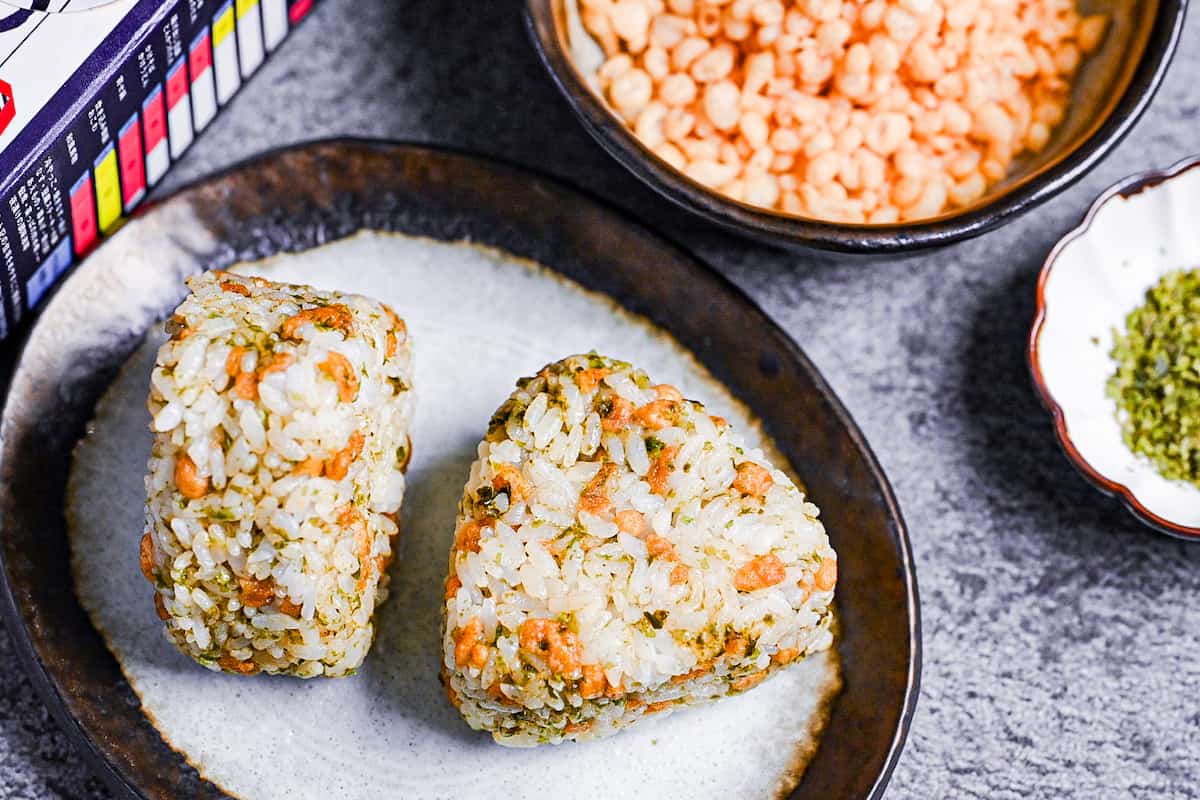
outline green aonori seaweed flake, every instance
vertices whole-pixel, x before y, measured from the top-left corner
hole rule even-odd
[[[665,447],[665,444],[660,440],[655,437],[651,436],[644,439],[645,445],[649,458],[656,459]]]
[[[1200,269],[1170,273],[1148,291],[1144,303],[1127,316],[1125,332],[1114,331],[1114,346],[1111,354],[1118,366],[1108,385],[1108,394],[1116,402],[1124,440],[1133,452],[1146,456],[1164,477],[1200,485]]]

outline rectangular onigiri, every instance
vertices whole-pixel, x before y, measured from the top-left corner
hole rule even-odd
[[[347,675],[360,665],[372,642],[374,608],[386,598],[387,575],[405,484],[412,406],[410,341],[403,321],[385,305],[370,299],[213,271],[189,279],[190,293],[166,325],[171,338],[159,349],[148,402],[154,436],[146,483],[146,532],[141,541],[141,568],[155,588],[154,600],[168,637],[185,653],[210,669],[240,674],[281,673],[303,677]]]
[[[500,744],[523,746],[607,736],[651,714],[666,713],[748,690],[782,666],[829,647],[837,560],[814,505],[760,450],[746,448],[727,423],[667,385],[654,385],[645,373],[619,361],[593,355],[569,357],[524,380],[495,414],[464,489],[445,591],[442,669],[448,696],[472,728],[489,731]]]

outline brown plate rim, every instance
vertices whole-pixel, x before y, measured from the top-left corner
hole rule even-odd
[[[161,209],[187,204],[190,197],[220,190],[230,180],[306,159],[335,158],[385,158],[401,173],[418,162],[456,162],[462,169],[479,168],[569,197],[632,237],[672,256],[681,267],[714,287],[722,300],[734,303],[747,314],[812,387],[815,399],[828,408],[834,422],[851,444],[870,479],[870,488],[887,520],[884,531],[893,548],[894,568],[905,607],[903,635],[907,648],[907,667],[894,730],[885,745],[869,789],[857,796],[877,800],[882,796],[908,735],[918,699],[922,658],[920,609],[914,563],[907,529],[891,486],[860,430],[835,394],[796,343],[737,286],[682,248],[605,201],[560,179],[502,159],[430,144],[339,137],[270,150],[188,184],[166,198],[148,204],[129,224],[135,226]],[[122,700],[133,708],[116,711],[140,724],[149,724],[125,681],[123,697],[91,697],[63,683],[60,671],[66,667],[47,662],[15,592],[7,540],[12,532],[10,513],[24,504],[9,479],[0,483],[0,613],[7,623],[20,658],[45,704],[96,772],[120,798],[179,796],[148,793],[142,789],[148,773],[112,736],[101,741],[72,711],[71,702],[116,705]],[[15,379],[28,367],[29,346],[41,322],[67,301],[73,281],[97,261],[95,255],[58,283],[34,324],[22,335],[15,367],[0,404],[0,473],[10,472],[14,446],[8,434]],[[179,754],[169,751],[177,763],[180,781],[187,777],[191,796],[226,797],[220,789],[196,775]],[[333,194],[305,196],[321,211],[336,212],[341,199]],[[100,639],[71,590],[67,601],[91,634]],[[104,649],[105,669],[117,669],[115,657]],[[701,362],[713,368],[686,340],[682,342]],[[154,755],[168,746],[158,737]],[[599,288],[623,306],[629,306],[611,292]],[[792,797],[804,797],[803,781]],[[389,228],[361,223],[358,228]],[[113,247],[110,240],[98,252]]]

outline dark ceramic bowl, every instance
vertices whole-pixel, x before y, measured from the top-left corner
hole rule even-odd
[[[0,414],[0,608],[27,669],[50,710],[118,797],[130,800],[228,797],[168,744],[169,722],[156,719],[118,663],[119,641],[98,631],[72,587],[64,507],[72,452],[115,374],[149,329],[167,316],[182,292],[181,276],[203,269],[309,249],[364,229],[390,231],[453,242],[464,240],[533,260],[649,321],[671,336],[752,409],[817,503],[839,556],[838,643],[844,687],[828,709],[828,722],[793,800],[879,800],[904,743],[916,702],[920,669],[920,630],[915,571],[905,526],[886,478],[849,414],[795,342],[736,287],[677,247],[576,190],[516,167],[427,147],[358,141],[316,143],[264,156],[147,206],[59,285],[25,338]],[[135,570],[138,530],[118,527],[112,535],[131,537],[129,568]],[[430,696],[441,698],[433,668],[425,676]],[[380,705],[395,703],[400,695],[387,693]],[[220,706],[202,710],[220,719]]]
[[[1108,12],[1113,17],[1101,49],[1086,60],[1075,83],[1067,117],[1054,133],[1047,147],[1036,156],[1018,159],[1009,176],[972,205],[925,221],[885,225],[861,225],[830,223],[773,212],[732,200],[691,180],[655,156],[622,123],[587,83],[588,69],[582,67],[588,42],[580,43],[580,27],[569,24],[568,5],[579,0],[526,0],[527,28],[548,72],[587,130],[617,160],[648,185],[673,202],[719,226],[758,241],[784,247],[804,246],[849,253],[884,253],[917,250],[971,238],[1001,226],[1056,195],[1086,174],[1120,142],[1148,106],[1166,71],[1181,32],[1188,0],[1120,0],[1102,4],[1083,2],[1084,9]]]

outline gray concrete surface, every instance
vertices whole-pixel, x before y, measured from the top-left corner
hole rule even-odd
[[[516,0],[464,3],[324,0],[308,22],[208,130],[169,177],[165,190],[267,148],[319,136],[353,134],[452,144],[536,166],[613,199],[689,245],[753,296],[802,344],[854,414],[895,486],[912,534],[923,605],[925,662],[920,708],[887,798],[1182,798],[1200,795],[1200,551],[1149,531],[1078,477],[1054,445],[1051,427],[1029,386],[1022,349],[1033,313],[1035,279],[1043,255],[1105,186],[1133,172],[1169,164],[1198,150],[1200,20],[1194,15],[1171,73],[1146,117],[1127,141],[1080,185],[1000,232],[940,252],[886,263],[859,264],[782,254],[698,228],[634,182],[585,135],[544,75],[524,36]],[[0,632],[0,798],[107,798],[51,720],[20,671],[7,636]]]

